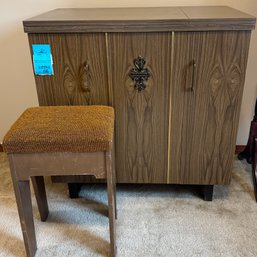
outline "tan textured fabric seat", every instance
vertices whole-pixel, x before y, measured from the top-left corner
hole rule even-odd
[[[114,111],[112,107],[104,106],[49,106],[47,107],[35,107],[27,109],[14,124],[10,129],[4,138],[3,143],[4,151],[8,153],[31,153],[54,152],[88,152],[109,151],[112,146],[112,142],[114,126]]]

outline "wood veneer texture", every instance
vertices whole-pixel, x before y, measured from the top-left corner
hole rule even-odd
[[[255,17],[226,6],[199,6],[197,7],[168,7],[112,8],[75,8],[57,9],[32,18],[28,19],[23,22],[25,32],[30,33],[36,33],[89,32],[135,32],[180,31],[194,31],[217,30],[247,30],[254,29],[255,25]]]
[[[170,178],[170,183],[201,184],[228,184],[230,181],[233,158],[235,151],[235,145],[238,121],[245,75],[250,37],[250,32],[246,31],[238,32],[233,32],[186,32],[176,33],[175,38],[175,47],[172,86],[172,99],[173,107],[171,115],[172,121],[171,131]],[[195,72],[194,91],[191,90],[192,82],[192,60],[195,60],[197,66]],[[191,52],[188,48],[194,49]]]
[[[58,9],[24,21],[24,29],[28,34],[31,44],[39,44],[43,43],[51,45],[54,62],[54,76],[35,76],[40,105],[70,105],[105,104],[113,106],[116,111],[115,138],[117,182],[124,183],[168,183],[212,185],[229,183],[234,155],[237,129],[251,31],[255,26],[255,18],[232,8],[219,6],[213,7],[196,7],[81,9]],[[135,83],[130,76],[131,69],[136,67],[132,60],[141,55],[145,61],[144,67],[151,73],[149,79],[143,82],[147,87],[139,93],[135,88]],[[81,183],[84,179],[79,177]]]
[[[87,34],[29,34],[29,39],[30,45],[35,44],[50,44],[54,62],[53,66],[54,72],[54,76],[35,76],[39,103],[41,105],[108,105],[109,100],[108,91],[107,65],[106,67],[107,59],[104,34],[98,34],[91,33]]]
[[[170,47],[170,43],[171,37],[170,33],[142,33],[138,34],[128,33],[113,33],[108,36],[109,44],[109,61],[112,68],[110,75],[110,80],[113,87],[114,102],[113,105],[116,111],[116,169],[120,171],[117,174],[117,180],[120,182],[132,183],[130,182],[143,183],[166,183],[167,171],[167,156],[163,153],[167,152],[168,139],[167,134],[168,105],[169,87]],[[133,60],[139,56],[145,57],[145,67],[149,69],[150,77],[145,83],[147,88],[140,92],[134,89],[134,83],[128,75],[131,68],[134,67]],[[158,45],[158,51],[156,51],[156,45]]]

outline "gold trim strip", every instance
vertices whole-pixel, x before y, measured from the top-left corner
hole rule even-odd
[[[108,33],[105,33],[105,43],[106,47],[107,63],[107,74],[108,72],[107,76],[108,80],[107,78],[108,87],[109,101],[109,105],[113,106],[113,90],[111,86],[111,82],[110,63],[109,50],[108,37]]]
[[[170,87],[169,98],[170,96],[169,103],[169,114],[168,131],[168,148],[167,165],[167,184],[171,183],[170,182],[170,164],[171,146],[171,127],[172,109],[172,80],[173,82],[172,77],[174,57],[174,42],[175,34],[176,33],[172,32],[171,37],[171,62],[170,79]]]

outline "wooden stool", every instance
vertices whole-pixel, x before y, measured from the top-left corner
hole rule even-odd
[[[25,246],[28,257],[34,257],[37,248],[32,209],[31,196],[30,192],[29,179],[31,177],[39,210],[40,216],[42,221],[46,221],[48,214],[48,207],[43,176],[62,175],[93,175],[97,178],[102,178],[107,179],[110,237],[111,256],[114,257],[116,253],[115,236],[116,196],[116,189],[115,174],[112,167],[112,145],[114,122],[114,111],[112,107],[102,106],[53,106],[49,107],[35,107],[26,110],[10,129],[4,138],[3,143],[4,151],[8,154],[15,193]]]

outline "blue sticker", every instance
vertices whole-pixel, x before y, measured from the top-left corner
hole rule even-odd
[[[51,49],[49,44],[34,44],[32,45],[33,55],[33,63],[35,75],[53,75],[53,62],[51,53]]]

